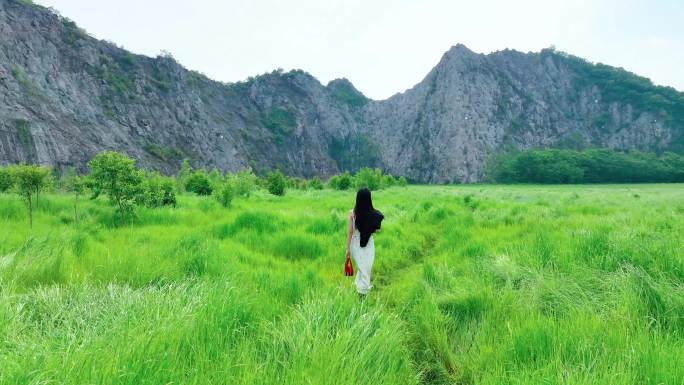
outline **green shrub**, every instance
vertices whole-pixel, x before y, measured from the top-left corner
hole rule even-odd
[[[408,183],[406,178],[402,176],[397,179],[397,185],[403,187],[407,186]]]
[[[173,178],[165,177],[156,172],[152,172],[146,176],[141,185],[141,192],[137,198],[137,202],[140,204],[150,208],[159,207],[170,205],[175,207],[177,202],[176,199],[175,184]]]
[[[296,126],[296,118],[290,110],[280,107],[272,107],[268,114],[267,114],[263,120],[264,126],[279,135],[286,135],[293,131]]]
[[[352,107],[361,107],[368,103],[368,99],[360,92],[356,90],[350,81],[346,79],[337,79],[330,82],[327,86],[333,98]]]
[[[211,182],[209,178],[204,170],[199,170],[191,174],[186,182],[185,187],[186,191],[192,192],[198,195],[211,195],[213,189]]]
[[[234,196],[234,189],[232,184],[229,180],[220,184],[214,188],[213,195],[218,202],[225,208],[230,207],[232,200]]]
[[[224,177],[218,169],[214,167],[210,172],[209,171],[208,177],[212,185],[212,186],[216,186],[220,184],[224,181]]]
[[[276,171],[269,173],[267,177],[267,188],[270,193],[277,196],[282,196],[285,194],[286,180],[285,176],[279,171],[277,169]]]
[[[13,182],[11,174],[9,168],[5,167],[0,167],[0,193],[6,192],[7,191],[13,186]]]
[[[306,180],[302,178],[293,176],[294,177],[286,176],[285,177],[285,184],[286,188],[296,189],[300,190],[304,190],[307,189],[308,184]]]
[[[309,187],[316,190],[321,190],[323,189],[323,185],[319,177],[313,177],[309,183]]]
[[[396,180],[395,179],[392,175],[387,174],[382,176],[382,182],[381,184],[382,188],[385,188],[394,186],[396,184]]]
[[[356,173],[354,178],[356,183],[356,187],[359,188],[365,187],[372,191],[382,188],[382,171],[379,169],[372,169],[365,166]]]
[[[234,193],[237,196],[249,197],[253,191],[257,188],[257,178],[254,174],[251,169],[247,168],[239,171],[235,174],[230,176],[229,179],[232,185]]]
[[[328,184],[332,189],[339,190],[346,190],[350,188],[354,183],[353,178],[347,171],[343,173],[338,175],[333,176],[329,179]]]
[[[193,171],[188,159],[184,159],[182,162],[181,167],[176,177],[177,187],[178,185],[178,190],[182,192],[186,191],[185,187],[189,178],[193,175]]]

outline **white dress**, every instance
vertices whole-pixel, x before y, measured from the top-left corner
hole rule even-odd
[[[374,260],[374,242],[372,234],[365,248],[360,246],[360,233],[355,226],[355,217],[352,213],[352,218],[353,234],[351,240],[350,249],[351,255],[355,263],[355,282],[357,290],[360,294],[367,294],[372,287],[371,282],[371,271]]]

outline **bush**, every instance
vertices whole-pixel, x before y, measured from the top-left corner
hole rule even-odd
[[[230,180],[217,185],[213,192],[213,195],[218,202],[225,208],[230,207],[234,194],[234,189]]]
[[[126,156],[120,153],[112,151],[106,151],[97,155],[88,163],[91,171],[90,178],[95,197],[104,192],[108,195],[112,203],[116,205],[120,215],[121,222],[123,222],[125,214],[133,210],[134,200],[140,191],[143,177],[143,173],[136,169],[134,161]]]
[[[408,183],[406,178],[402,176],[400,177],[399,177],[397,181],[397,185],[403,187],[407,186]]]
[[[306,189],[308,184],[306,180],[302,178],[296,177],[291,177],[285,176],[285,186],[288,188],[296,189],[300,190],[304,190]]]
[[[213,168],[209,174],[208,173],[208,177],[213,186],[216,186],[220,184],[224,181],[224,177],[221,173],[217,168]]]
[[[189,163],[189,159],[184,159],[182,162],[181,167],[176,177],[177,185],[179,191],[184,192],[188,179],[192,176],[193,172],[192,168]]]
[[[267,188],[270,193],[277,196],[282,196],[285,194],[286,180],[285,176],[279,171],[277,169],[276,171],[269,173],[267,177]]]
[[[191,174],[187,180],[185,186],[186,191],[192,192],[198,195],[211,195],[213,189],[211,182],[209,178],[204,170],[199,170]]]
[[[396,184],[396,180],[395,179],[392,175],[387,174],[382,176],[382,182],[381,184],[382,188],[385,188],[394,186]]]
[[[329,179],[328,184],[332,189],[339,190],[346,190],[350,188],[353,184],[353,177],[347,172],[337,175],[333,176]]]
[[[249,197],[252,191],[256,190],[257,186],[257,178],[254,174],[250,168],[239,170],[236,174],[229,177],[230,183],[232,184],[234,195],[238,196]]]
[[[365,187],[372,191],[382,188],[382,171],[379,169],[373,169],[366,167],[364,167],[357,172],[354,178],[356,182],[356,187],[359,188]]]
[[[6,192],[7,191],[12,187],[13,183],[12,176],[11,176],[9,168],[4,167],[0,167],[0,193]]]
[[[316,190],[321,190],[323,189],[323,185],[319,177],[313,177],[309,183],[309,187]]]
[[[172,178],[162,176],[158,173],[154,172],[148,175],[142,182],[141,191],[136,200],[140,204],[150,208],[159,207],[170,205],[175,207],[177,201],[176,199],[175,184]]]

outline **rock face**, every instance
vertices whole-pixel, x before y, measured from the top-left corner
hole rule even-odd
[[[513,148],[594,146],[655,151],[684,151],[684,94],[651,84],[647,80],[611,67],[594,65],[577,58],[550,50],[528,54],[507,50],[487,55],[477,54],[460,45],[451,48],[426,78],[412,89],[382,101],[369,100],[345,79],[334,80],[325,87],[305,71],[275,72],[237,83],[221,84],[182,67],[170,57],[150,58],[133,54],[87,35],[71,22],[42,7],[15,0],[0,0],[0,164],[30,162],[85,169],[88,160],[99,151],[113,149],[127,153],[145,167],[174,173],[186,157],[194,166],[230,170],[251,167],[258,172],[278,168],[288,174],[308,177],[373,166],[423,182],[473,182],[481,180],[486,160],[493,154]]]

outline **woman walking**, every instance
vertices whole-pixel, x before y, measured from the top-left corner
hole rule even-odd
[[[371,271],[375,255],[374,243],[372,234],[380,229],[382,220],[385,218],[379,211],[374,209],[371,197],[371,192],[366,188],[362,188],[357,192],[355,208],[349,212],[348,232],[346,252],[347,259],[351,255],[356,265],[356,271],[355,284],[358,292],[362,297],[366,295],[372,287],[371,282]]]

